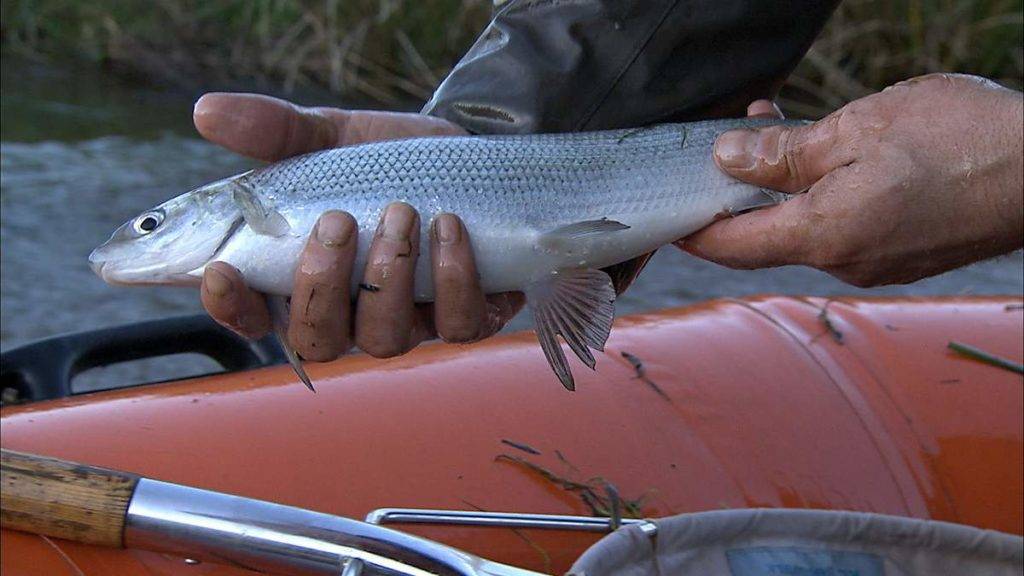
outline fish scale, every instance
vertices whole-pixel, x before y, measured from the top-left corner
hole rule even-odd
[[[209,262],[220,259],[236,267],[251,287],[274,297],[289,296],[299,255],[318,216],[327,210],[347,210],[360,225],[354,271],[365,269],[367,253],[384,206],[393,201],[406,201],[421,214],[420,248],[425,254],[431,220],[443,211],[460,215],[469,232],[482,288],[488,293],[518,291],[526,293],[543,351],[564,386],[573,388],[573,378],[555,336],[560,335],[590,368],[596,360],[586,348],[601,348],[612,325],[614,292],[609,277],[599,270],[651,251],[706,226],[721,214],[765,205],[778,199],[770,192],[729,178],[714,165],[711,148],[717,135],[729,129],[762,126],[778,120],[732,119],[611,131],[567,134],[414,138],[326,150],[296,157],[211,184],[171,200],[126,223],[89,258],[105,280],[117,283],[195,284]],[[413,294],[418,302],[434,299],[429,256],[416,260]],[[160,221],[152,231],[139,226],[146,217]],[[358,294],[361,274],[353,274],[352,294]]]

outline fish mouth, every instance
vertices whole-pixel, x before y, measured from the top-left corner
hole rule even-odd
[[[107,261],[98,254],[99,248],[91,252],[88,258],[90,267],[95,274],[105,281],[108,279],[104,276],[103,270]]]
[[[100,259],[94,259],[92,254],[90,255],[89,262],[90,267],[95,274],[108,284],[113,285],[127,285],[131,283],[123,280],[118,277],[107,267],[108,261]]]
[[[102,255],[102,246],[91,252],[88,259],[90,267],[94,273],[106,283],[113,285],[125,284],[125,282],[117,277],[116,271],[107,266],[111,261]]]
[[[148,267],[144,266],[127,269],[120,265],[121,261],[116,259],[109,259],[100,254],[100,249],[96,249],[89,255],[89,265],[93,272],[108,284],[123,286],[146,285],[199,285],[200,279],[185,273],[164,273],[155,274],[152,266]]]

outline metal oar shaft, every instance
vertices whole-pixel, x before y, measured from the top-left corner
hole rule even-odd
[[[89,543],[157,551],[285,575],[329,574],[337,576],[352,559],[360,560],[362,574],[409,575],[445,574],[472,575],[537,576],[535,572],[495,563],[423,538],[359,521],[253,499],[152,480],[119,472],[2,450],[2,527]]]

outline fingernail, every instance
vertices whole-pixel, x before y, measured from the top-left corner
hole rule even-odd
[[[451,245],[457,243],[461,238],[461,227],[456,217],[451,214],[439,214],[434,221],[435,235],[440,245]]]
[[[231,291],[232,285],[231,280],[221,272],[214,268],[206,268],[205,281],[207,292],[216,297],[224,297]]]
[[[723,168],[744,169],[752,169],[757,161],[754,155],[758,133],[751,130],[733,130],[720,135],[717,139],[714,147],[714,151],[719,163]]]
[[[337,212],[323,214],[318,221],[316,231],[316,238],[325,248],[336,248],[345,245],[350,239],[352,235],[354,226],[350,220]]]
[[[411,230],[415,220],[416,213],[410,206],[400,203],[393,203],[387,207],[382,221],[378,231],[379,234],[391,240],[404,241],[408,241],[411,235]]]

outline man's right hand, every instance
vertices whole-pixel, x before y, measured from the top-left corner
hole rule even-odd
[[[495,334],[524,304],[519,292],[484,296],[479,281],[468,230],[455,214],[442,214],[423,224],[417,212],[406,203],[392,203],[385,210],[370,246],[365,270],[352,270],[357,248],[357,224],[351,215],[337,210],[323,213],[314,227],[295,271],[288,342],[305,360],[329,361],[346,352],[353,343],[372,356],[387,357],[403,354],[424,340],[439,337],[452,342],[470,342]],[[269,162],[325,148],[412,137],[465,134],[464,129],[442,119],[416,114],[300,107],[279,99],[259,95],[214,93],[203,96],[195,105],[194,123],[204,138],[238,153]],[[257,338],[270,329],[269,313],[262,296],[247,287],[240,272],[225,262],[213,262],[206,267],[201,290],[202,303],[214,320],[246,337]],[[430,260],[436,301],[429,304],[413,304],[414,265],[421,249]],[[350,282],[353,274],[375,289],[350,295]],[[430,226],[430,246],[419,247],[420,226]]]
[[[1022,133],[1024,118],[1022,95],[975,76],[935,74],[908,80],[850,104],[814,124],[796,128],[776,127],[728,132],[716,141],[715,158],[720,168],[737,179],[798,195],[784,204],[717,222],[678,243],[697,256],[734,268],[748,269],[793,264],[810,265],[857,286],[906,283],[1020,248],[1024,234],[1024,178],[1022,172]],[[752,114],[771,110],[767,102],[752,104]]]

